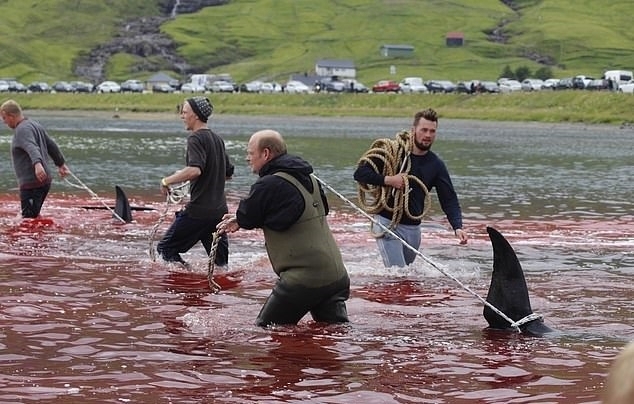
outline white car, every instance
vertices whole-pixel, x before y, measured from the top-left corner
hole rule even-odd
[[[99,93],[117,93],[121,91],[121,88],[119,84],[113,81],[105,81],[101,83],[96,87],[96,91]]]
[[[267,94],[273,93],[277,93],[281,92],[281,85],[275,82],[263,82],[258,92],[261,93],[269,93]]]
[[[208,89],[212,92],[217,93],[221,92],[228,93],[233,93],[235,89],[234,88],[233,84],[227,81],[223,80],[218,80],[213,82],[212,82]]]
[[[205,92],[205,87],[201,85],[199,85],[195,83],[189,82],[191,83],[185,83],[181,86],[180,91],[183,93],[201,93]]]
[[[557,86],[559,82],[559,79],[549,78],[551,79],[546,79],[543,84],[543,88],[545,89],[549,89],[554,90]]]
[[[626,93],[634,94],[634,80],[630,80],[629,82],[622,84],[619,85],[618,90],[619,92]]]
[[[512,79],[505,79],[507,80],[502,80],[498,82],[499,87],[501,93],[506,93],[520,91],[522,90],[522,86],[520,82],[516,80]]]
[[[255,93],[259,92],[261,87],[263,83],[261,80],[255,80],[242,84],[240,87],[240,91],[242,92]]]
[[[425,85],[423,79],[420,77],[406,77],[399,83],[400,87],[402,93],[429,93],[428,89]]]
[[[521,87],[523,91],[538,91],[543,89],[544,84],[543,80],[539,79],[536,79],[528,78],[521,82]]]
[[[299,93],[303,94],[307,94],[311,92],[312,91],[310,87],[300,81],[295,80],[291,80],[286,83],[285,90],[286,93],[295,94]]]

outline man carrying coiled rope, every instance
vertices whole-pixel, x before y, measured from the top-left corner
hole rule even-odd
[[[372,231],[375,236],[385,267],[396,266],[403,267],[412,263],[416,257],[415,253],[402,245],[401,241],[385,232],[384,228],[388,228],[415,249],[419,249],[421,241],[420,223],[430,204],[429,190],[435,187],[441,207],[461,244],[466,244],[468,239],[467,233],[462,229],[462,216],[460,204],[445,163],[434,153],[430,150],[435,138],[438,125],[437,113],[432,109],[426,109],[415,114],[411,132],[404,131],[397,134],[396,139],[380,139],[374,142],[371,148],[361,157],[353,178],[358,182],[359,198],[360,203],[369,214],[375,214],[376,222],[372,224]]]
[[[187,138],[186,166],[161,180],[161,190],[165,196],[170,190],[170,185],[189,181],[191,198],[184,209],[176,213],[175,219],[157,246],[157,251],[166,262],[177,262],[187,266],[180,254],[189,251],[199,240],[210,255],[213,236],[217,225],[228,211],[225,195],[225,180],[233,175],[234,167],[230,162],[225,149],[224,141],[206,126],[208,119],[212,113],[213,107],[208,98],[199,96],[186,99],[181,110],[181,118],[190,133]],[[225,235],[219,242],[214,263],[219,266],[226,265],[228,260],[228,242]]]

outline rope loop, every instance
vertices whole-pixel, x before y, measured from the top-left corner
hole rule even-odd
[[[368,151],[360,158],[358,165],[367,164],[376,172],[384,176],[393,176],[399,174],[403,175],[404,189],[396,189],[389,186],[382,186],[369,184],[357,183],[358,199],[361,206],[367,214],[376,214],[382,211],[387,211],[391,213],[392,218],[388,228],[393,230],[404,216],[412,220],[421,220],[429,211],[431,204],[431,196],[425,184],[417,177],[408,173],[411,167],[410,155],[413,148],[413,137],[406,129],[397,133],[394,139],[383,138],[375,140]],[[425,195],[423,211],[418,215],[411,212],[409,205],[409,195],[414,185],[421,188]],[[384,233],[371,233],[376,237],[383,237]]]
[[[154,238],[160,226],[165,219],[168,213],[170,205],[181,203],[185,198],[189,196],[189,181],[188,181],[181,184],[169,187],[165,202],[164,210],[162,212],[157,221],[151,230],[149,236],[149,254],[152,261],[156,262],[156,253],[153,246],[154,242]]]
[[[536,320],[543,320],[543,316],[535,313],[532,313],[515,322],[511,322],[511,327],[521,332],[520,327],[525,324]]]

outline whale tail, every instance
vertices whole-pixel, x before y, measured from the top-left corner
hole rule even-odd
[[[514,250],[502,234],[492,227],[486,227],[493,247],[493,269],[490,286],[486,300],[492,305],[514,321],[522,320],[533,313],[527,286],[522,268]],[[521,333],[539,336],[555,331],[543,323],[543,319],[537,318],[520,326]],[[512,329],[511,324],[486,305],[483,314],[491,329]]]

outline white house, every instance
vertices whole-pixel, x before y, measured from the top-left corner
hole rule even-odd
[[[336,76],[340,78],[356,78],[356,68],[353,61],[347,60],[341,60],[323,59],[317,61],[315,67],[315,72],[317,76],[327,77]]]

